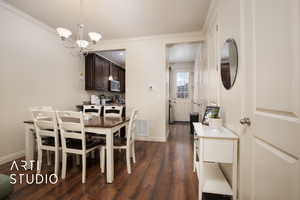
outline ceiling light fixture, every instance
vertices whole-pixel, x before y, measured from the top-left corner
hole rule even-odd
[[[66,42],[70,41],[68,42],[72,41],[73,43],[71,46],[66,46],[65,44],[65,47],[70,48],[74,48],[78,47],[80,51],[80,53],[83,53],[88,50],[93,50],[89,47],[92,45],[96,45],[96,44],[102,37],[100,33],[94,32],[89,32],[88,34],[90,41],[84,40],[84,31],[83,16],[82,18],[83,12],[83,0],[80,0],[80,22],[78,25],[78,32],[75,41],[76,44],[74,44],[73,40],[69,38],[72,34],[73,33],[69,30],[65,28],[59,27],[56,30],[62,41]]]

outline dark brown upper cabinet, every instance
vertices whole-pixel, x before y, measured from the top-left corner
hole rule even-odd
[[[119,74],[120,68],[116,65],[112,63],[111,62],[110,69],[110,73],[113,79],[113,80],[120,81]]]
[[[115,80],[120,82],[120,92],[123,93],[125,92],[125,69],[122,68],[112,63],[111,68],[110,73],[114,81]]]
[[[85,86],[86,90],[87,90],[108,91],[109,87],[109,78],[110,72],[109,68],[111,64],[101,57],[96,55],[97,54],[88,54],[85,59],[85,64],[86,62],[85,69]]]
[[[120,69],[119,72],[120,89],[122,93],[125,93],[125,70],[124,69]]]
[[[112,76],[113,80],[120,81],[120,89],[122,93],[125,92],[125,70],[117,65],[102,57],[92,53],[93,54],[88,54],[85,58],[85,89],[88,90],[105,91],[109,91],[109,78],[110,74]]]

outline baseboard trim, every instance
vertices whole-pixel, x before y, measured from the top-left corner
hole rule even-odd
[[[135,139],[137,141],[142,141],[157,142],[166,142],[166,138],[162,137],[154,137],[140,136],[136,136]]]
[[[7,163],[11,161],[22,157],[25,156],[25,151],[23,150],[18,152],[13,153],[0,157],[0,165]]]

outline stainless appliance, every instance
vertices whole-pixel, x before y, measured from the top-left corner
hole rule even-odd
[[[112,80],[110,80],[110,91],[115,92],[120,92],[120,81]]]

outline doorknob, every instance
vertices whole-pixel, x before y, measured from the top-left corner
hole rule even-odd
[[[246,117],[240,120],[240,124],[244,125],[251,126],[251,122],[250,118]]]

